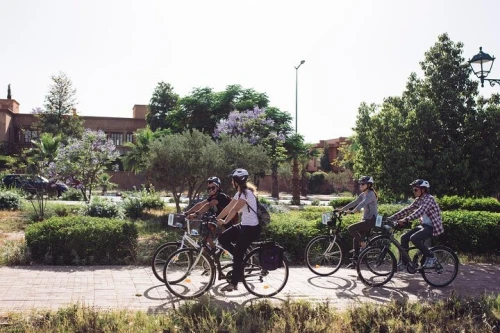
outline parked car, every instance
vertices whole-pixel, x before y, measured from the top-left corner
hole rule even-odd
[[[44,177],[40,176],[34,176],[26,174],[9,174],[2,179],[2,183],[7,187],[13,187],[22,189],[27,192],[31,194],[35,194],[39,191],[42,190],[48,193],[55,193],[59,196],[64,192],[68,190],[68,186],[60,181],[52,182]]]

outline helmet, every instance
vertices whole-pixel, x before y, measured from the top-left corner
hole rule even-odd
[[[210,177],[207,179],[207,183],[212,183],[216,185],[218,187],[220,187],[221,183],[220,179],[218,177],[212,176],[214,177]]]
[[[423,187],[430,188],[430,185],[428,181],[422,179],[418,179],[409,184],[410,186],[419,187]]]
[[[373,184],[374,182],[373,178],[370,176],[361,176],[358,181],[360,183],[364,183]]]
[[[249,175],[248,171],[244,169],[239,168],[232,171],[229,176],[232,177],[234,178],[232,179],[237,179],[241,181],[247,181]]]

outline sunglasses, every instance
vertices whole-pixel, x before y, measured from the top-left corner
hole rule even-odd
[[[367,183],[360,183],[359,186],[363,186],[367,185]]]
[[[216,189],[218,187],[214,186],[210,186],[212,187],[207,187],[207,191],[211,191]]]
[[[421,190],[418,188],[413,188],[413,192],[417,192]]]

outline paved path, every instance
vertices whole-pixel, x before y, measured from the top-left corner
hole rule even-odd
[[[85,305],[106,309],[116,308],[146,311],[152,313],[165,311],[179,305],[179,300],[171,296],[165,287],[154,276],[149,267],[127,266],[92,266],[88,267],[52,266],[0,267],[0,313],[38,309],[54,309],[78,302]],[[273,299],[278,302],[285,300],[289,297],[294,300],[327,301],[334,307],[341,309],[363,302],[385,303],[393,299],[416,301],[421,300],[435,300],[449,295],[454,291],[464,295],[478,295],[482,293],[500,293],[500,265],[477,264],[473,265],[462,265],[456,279],[450,286],[443,288],[433,288],[428,286],[419,274],[413,275],[398,273],[386,286],[378,288],[367,288],[358,281],[355,270],[341,269],[334,275],[327,277],[317,277],[305,267],[291,267],[289,280],[284,290]],[[240,284],[240,290],[230,293],[223,294],[218,291],[225,283],[219,280],[209,293],[211,302],[230,307],[247,304],[257,298],[250,294]]]

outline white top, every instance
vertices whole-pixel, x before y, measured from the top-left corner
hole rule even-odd
[[[240,192],[237,192],[233,198],[237,200],[240,198],[248,202],[239,211],[242,212],[241,221],[241,225],[250,226],[257,226],[259,223],[257,215],[254,211],[257,212],[257,207],[256,198],[252,191],[246,190],[240,197]],[[247,205],[247,204],[251,206],[251,210]],[[246,193],[246,198],[245,196]]]

